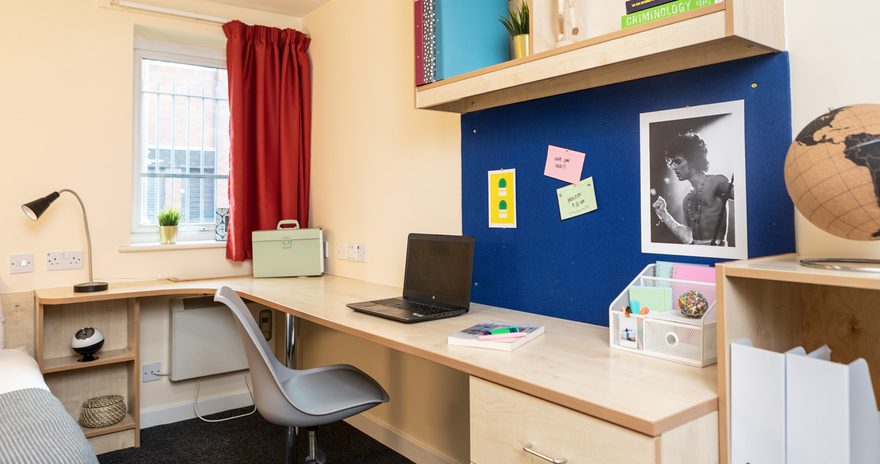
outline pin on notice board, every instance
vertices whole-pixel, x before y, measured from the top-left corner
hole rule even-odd
[[[545,176],[551,177],[573,184],[580,182],[583,167],[585,159],[585,153],[575,151],[564,148],[548,145],[548,150],[544,173]]]

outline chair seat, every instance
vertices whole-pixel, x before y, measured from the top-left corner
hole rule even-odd
[[[363,410],[388,401],[389,397],[379,384],[370,377],[353,366],[340,364],[298,371],[297,375],[283,382],[282,387],[295,407],[305,413],[320,416],[343,413],[343,417],[349,417],[352,408],[358,408]]]

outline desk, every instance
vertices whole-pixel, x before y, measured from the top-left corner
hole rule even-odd
[[[693,427],[708,438],[702,443],[682,443],[681,447],[702,447],[704,455],[717,455],[717,428],[717,379],[715,366],[701,369],[609,349],[607,328],[533,314],[474,304],[468,314],[460,317],[409,325],[354,312],[344,305],[350,302],[382,298],[401,293],[399,288],[333,276],[319,278],[253,279],[248,277],[180,282],[161,281],[115,284],[107,291],[95,294],[74,294],[70,288],[36,290],[37,318],[36,353],[42,367],[44,347],[52,344],[42,326],[44,313],[54,306],[127,300],[129,337],[137,337],[137,299],[156,296],[210,294],[222,284],[233,288],[243,297],[315,324],[459,371],[489,384],[534,398],[645,436],[655,444],[659,454],[692,452],[672,447],[675,436],[694,433]],[[510,353],[446,345],[447,334],[484,320],[505,320],[546,326],[546,334]],[[137,343],[130,343],[134,365],[138,366]],[[472,429],[471,456],[475,446]],[[671,462],[687,462],[685,458]]]

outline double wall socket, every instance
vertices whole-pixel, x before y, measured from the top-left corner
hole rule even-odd
[[[367,245],[360,243],[341,243],[337,245],[337,259],[361,262],[367,262]]]
[[[51,271],[73,269],[83,269],[83,251],[66,251],[64,252],[47,252],[47,270]]]

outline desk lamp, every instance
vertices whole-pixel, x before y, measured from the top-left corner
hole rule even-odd
[[[108,289],[108,283],[104,282],[95,282],[93,278],[92,267],[92,251],[90,234],[85,207],[81,199],[77,193],[68,189],[62,189],[43,197],[22,205],[22,210],[25,215],[32,220],[36,221],[60,195],[62,193],[67,192],[73,195],[79,201],[82,211],[88,247],[88,261],[89,281],[86,283],[82,283],[74,285],[74,292],[79,293],[88,293],[102,291]]]

